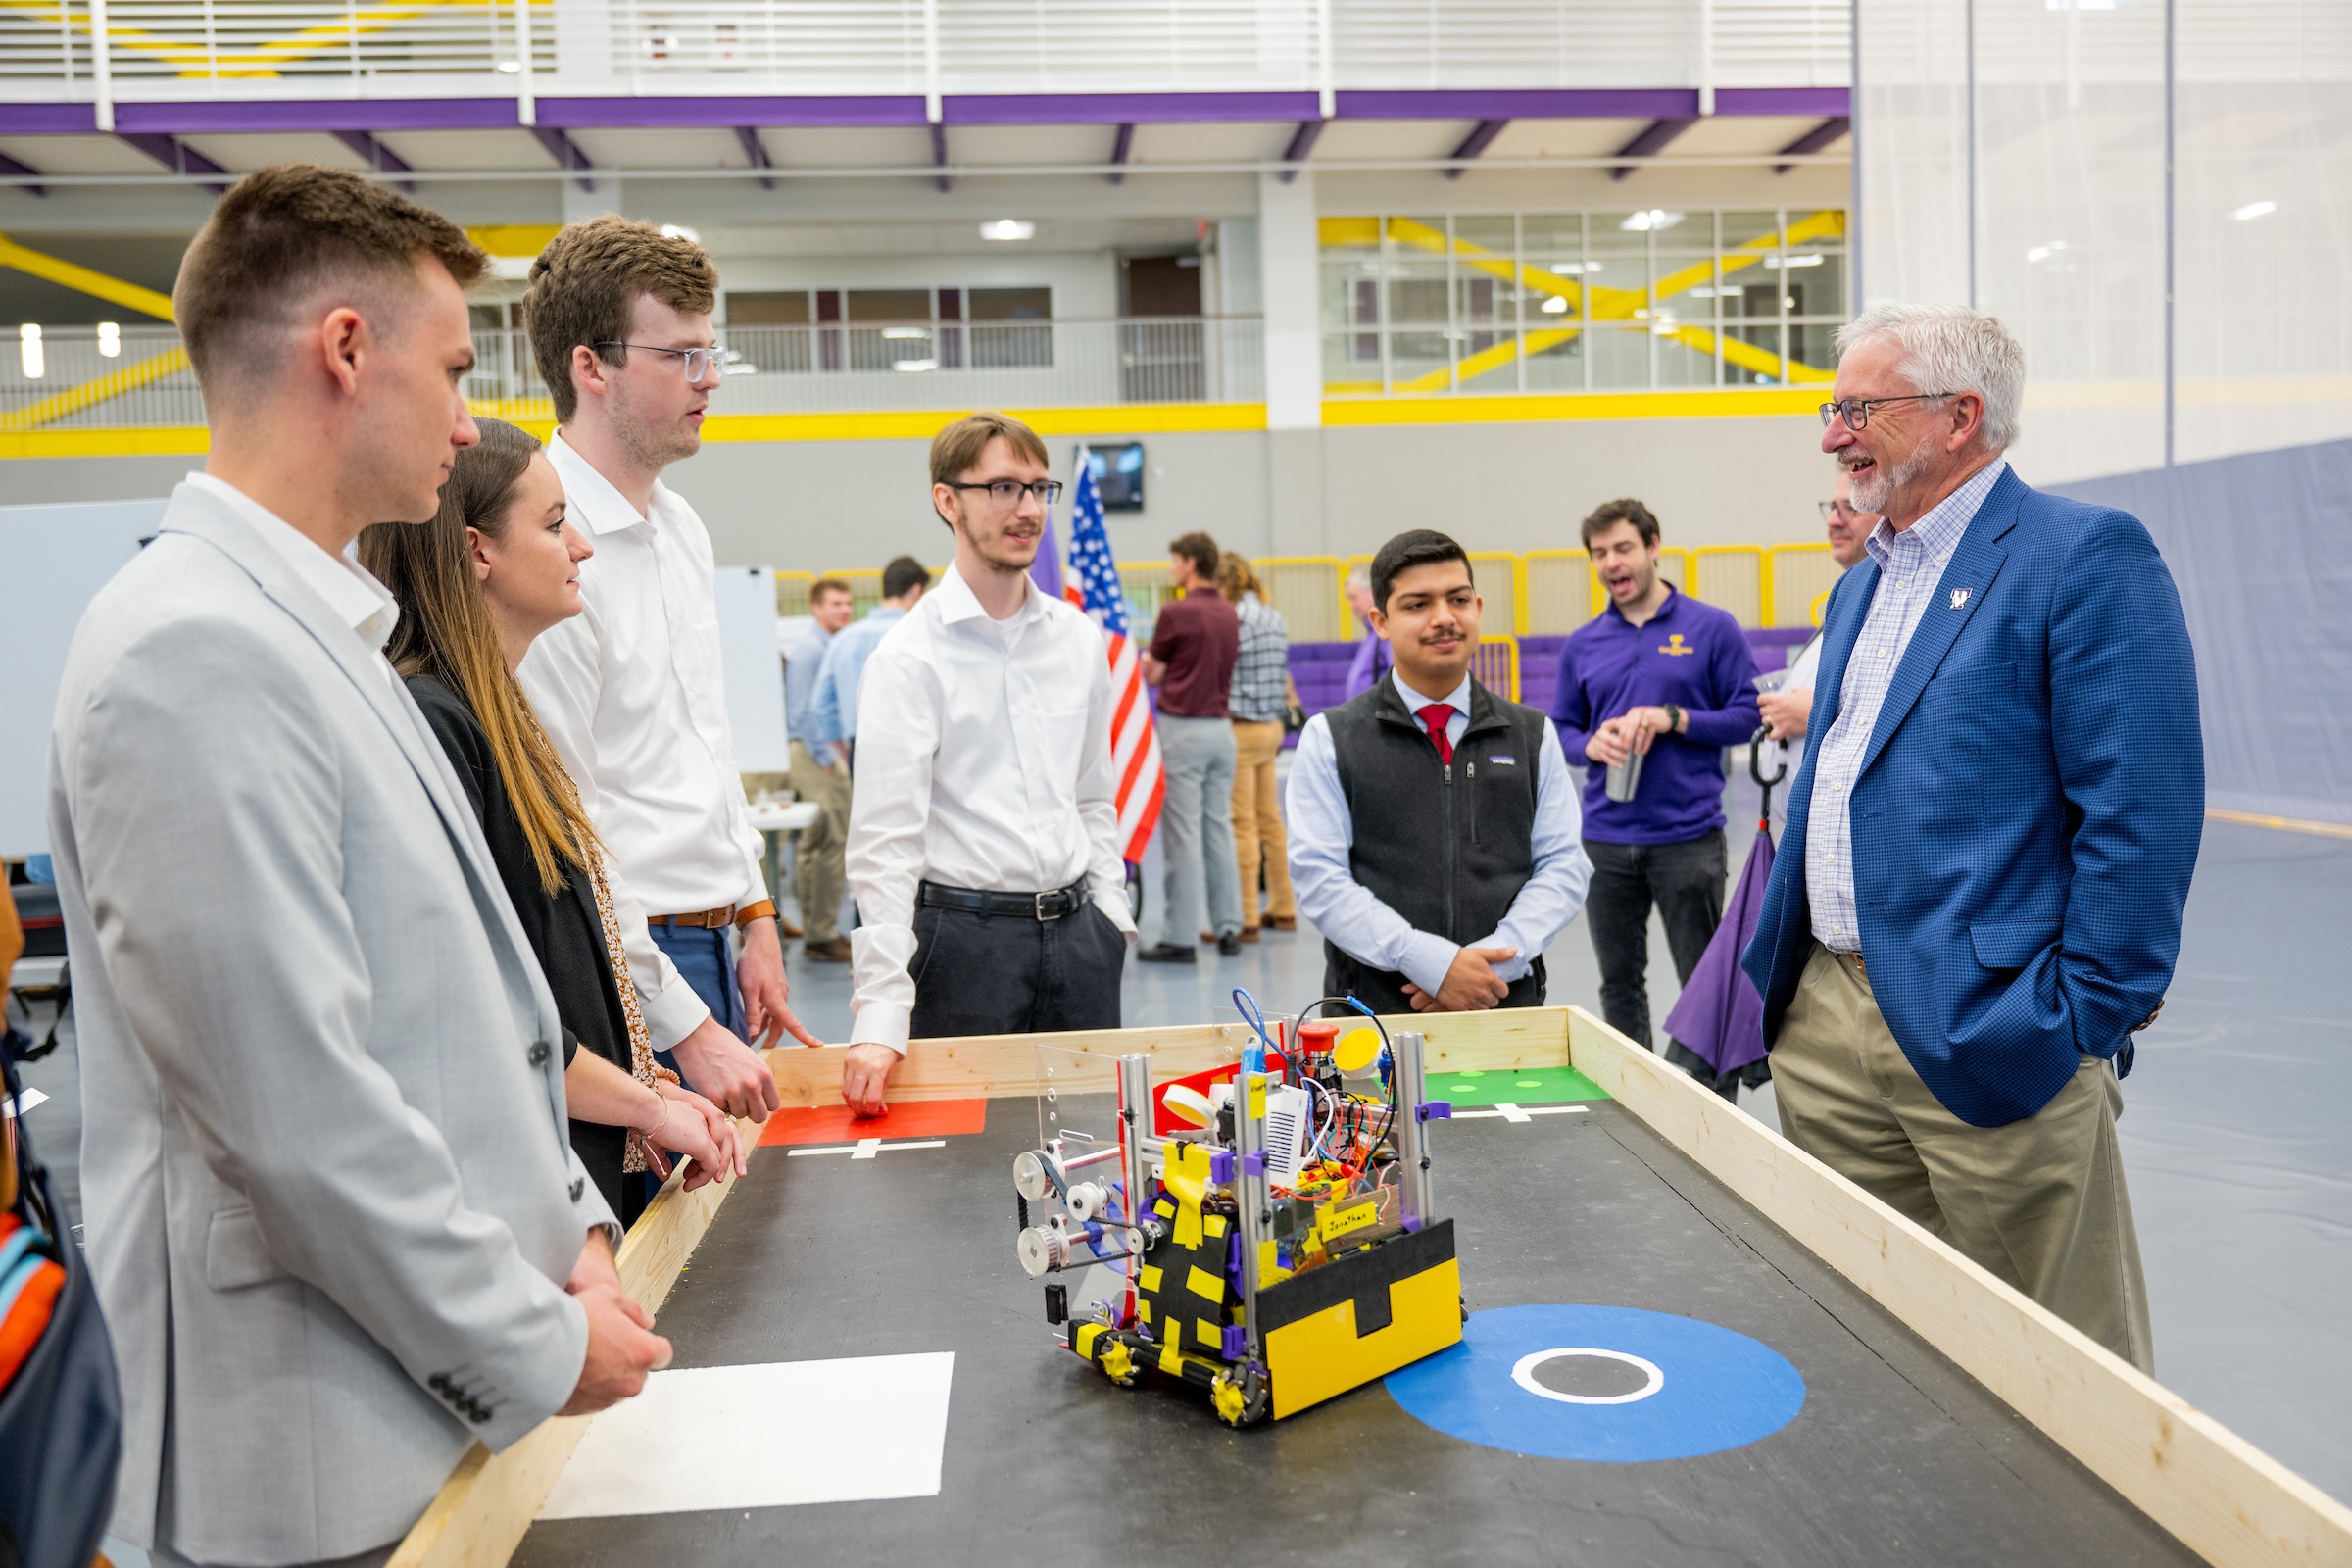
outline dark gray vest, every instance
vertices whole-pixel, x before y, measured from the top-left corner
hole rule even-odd
[[[1353,832],[1349,862],[1353,878],[1416,928],[1460,945],[1490,937],[1534,870],[1533,832],[1544,715],[1535,709],[1497,698],[1473,680],[1469,720],[1449,765],[1441,763],[1434,743],[1401,699],[1393,679],[1383,679],[1367,692],[1325,713]],[[1382,1013],[1409,1012],[1403,975],[1368,968],[1326,940],[1326,993],[1356,996]],[[1514,985],[1503,1006],[1540,1006],[1544,997],[1544,970],[1539,955],[1530,973]]]

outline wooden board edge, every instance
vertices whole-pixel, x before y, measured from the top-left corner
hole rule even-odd
[[[1029,1096],[1039,1091],[1039,1047],[1086,1056],[1074,1081],[1065,1067],[1058,1082],[1076,1092],[1107,1092],[1115,1088],[1115,1058],[1122,1054],[1150,1051],[1158,1076],[1192,1072],[1235,1062],[1251,1032],[1239,1022],[1158,1028],[917,1040],[892,1078],[888,1098],[906,1102]],[[1504,1068],[1564,1063],[1568,1058],[1567,1008],[1545,1008],[1383,1017],[1391,1033],[1415,1028],[1425,1035],[1428,1064],[1432,1071]],[[786,1109],[841,1105],[842,1061],[850,1046],[775,1049],[765,1054]]]
[[[1582,1008],[1570,1008],[1572,1063],[1635,1114],[1984,1385],[2166,1530],[2219,1568],[2341,1568],[2352,1563],[2352,1510],[1889,1207]]]
[[[391,1557],[386,1568],[504,1568],[546,1500],[585,1432],[591,1417],[552,1417],[496,1455],[477,1444],[468,1450]],[[614,1261],[624,1290],[657,1314],[718,1209],[741,1179],[732,1178],[687,1193],[674,1174],[626,1234]],[[746,1120],[736,1123],[747,1149],[757,1143],[760,1128]]]

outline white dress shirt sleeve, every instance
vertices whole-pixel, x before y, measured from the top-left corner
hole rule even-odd
[[[602,693],[600,611],[593,583],[582,581],[584,610],[536,638],[516,674],[535,714],[548,735],[593,821],[601,814],[594,763],[596,756],[594,718]],[[630,972],[654,1050],[668,1050],[700,1026],[711,1012],[651,937],[645,914],[610,855],[606,857],[608,880]]]
[[[1295,753],[1285,802],[1293,884],[1300,911],[1317,930],[1364,965],[1401,974],[1424,992],[1434,995],[1442,986],[1458,947],[1440,936],[1419,931],[1352,877],[1349,861],[1352,828],[1326,721],[1319,713],[1306,724]]]
[[[1119,840],[1116,763],[1110,736],[1115,705],[1106,659],[1090,659],[1093,674],[1089,689],[1088,730],[1076,789],[1076,803],[1088,843],[1087,880],[1092,901],[1133,944],[1137,934],[1126,890],[1124,860]]]
[[[1575,917],[1583,906],[1592,867],[1581,845],[1581,818],[1577,786],[1570,776],[1555,726],[1546,718],[1542,744],[1532,839],[1533,870],[1494,934],[1476,946],[1507,946],[1517,949],[1514,958],[1493,965],[1496,977],[1510,983],[1526,976],[1533,963]]]
[[[858,737],[857,773],[865,786],[855,790],[845,857],[847,877],[860,919],[853,935],[853,1044],[881,1043],[904,1055],[907,1049],[915,988],[910,968],[917,948],[912,923],[926,858],[926,838],[932,806],[934,760],[942,729],[942,695],[932,671],[920,659],[879,650],[863,671],[866,722]]]

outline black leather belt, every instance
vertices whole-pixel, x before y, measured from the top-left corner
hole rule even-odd
[[[1083,881],[1062,889],[1039,893],[1021,893],[973,890],[926,882],[920,883],[918,905],[989,915],[1032,919],[1041,922],[1057,920],[1077,912],[1089,903]]]

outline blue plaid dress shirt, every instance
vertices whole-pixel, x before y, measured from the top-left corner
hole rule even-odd
[[[1861,951],[1849,810],[1851,794],[1896,669],[1971,519],[2007,467],[2005,459],[1997,458],[1899,534],[1882,519],[1864,544],[1880,570],[1879,582],[1841,679],[1838,716],[1819,744],[1811,764],[1816,771],[1807,821],[1805,877],[1814,938],[1833,953],[1853,954]]]
[[[1250,722],[1273,722],[1282,719],[1287,694],[1287,629],[1282,615],[1252,593],[1245,595],[1236,608],[1240,625],[1240,648],[1229,690],[1229,713],[1233,719]]]

